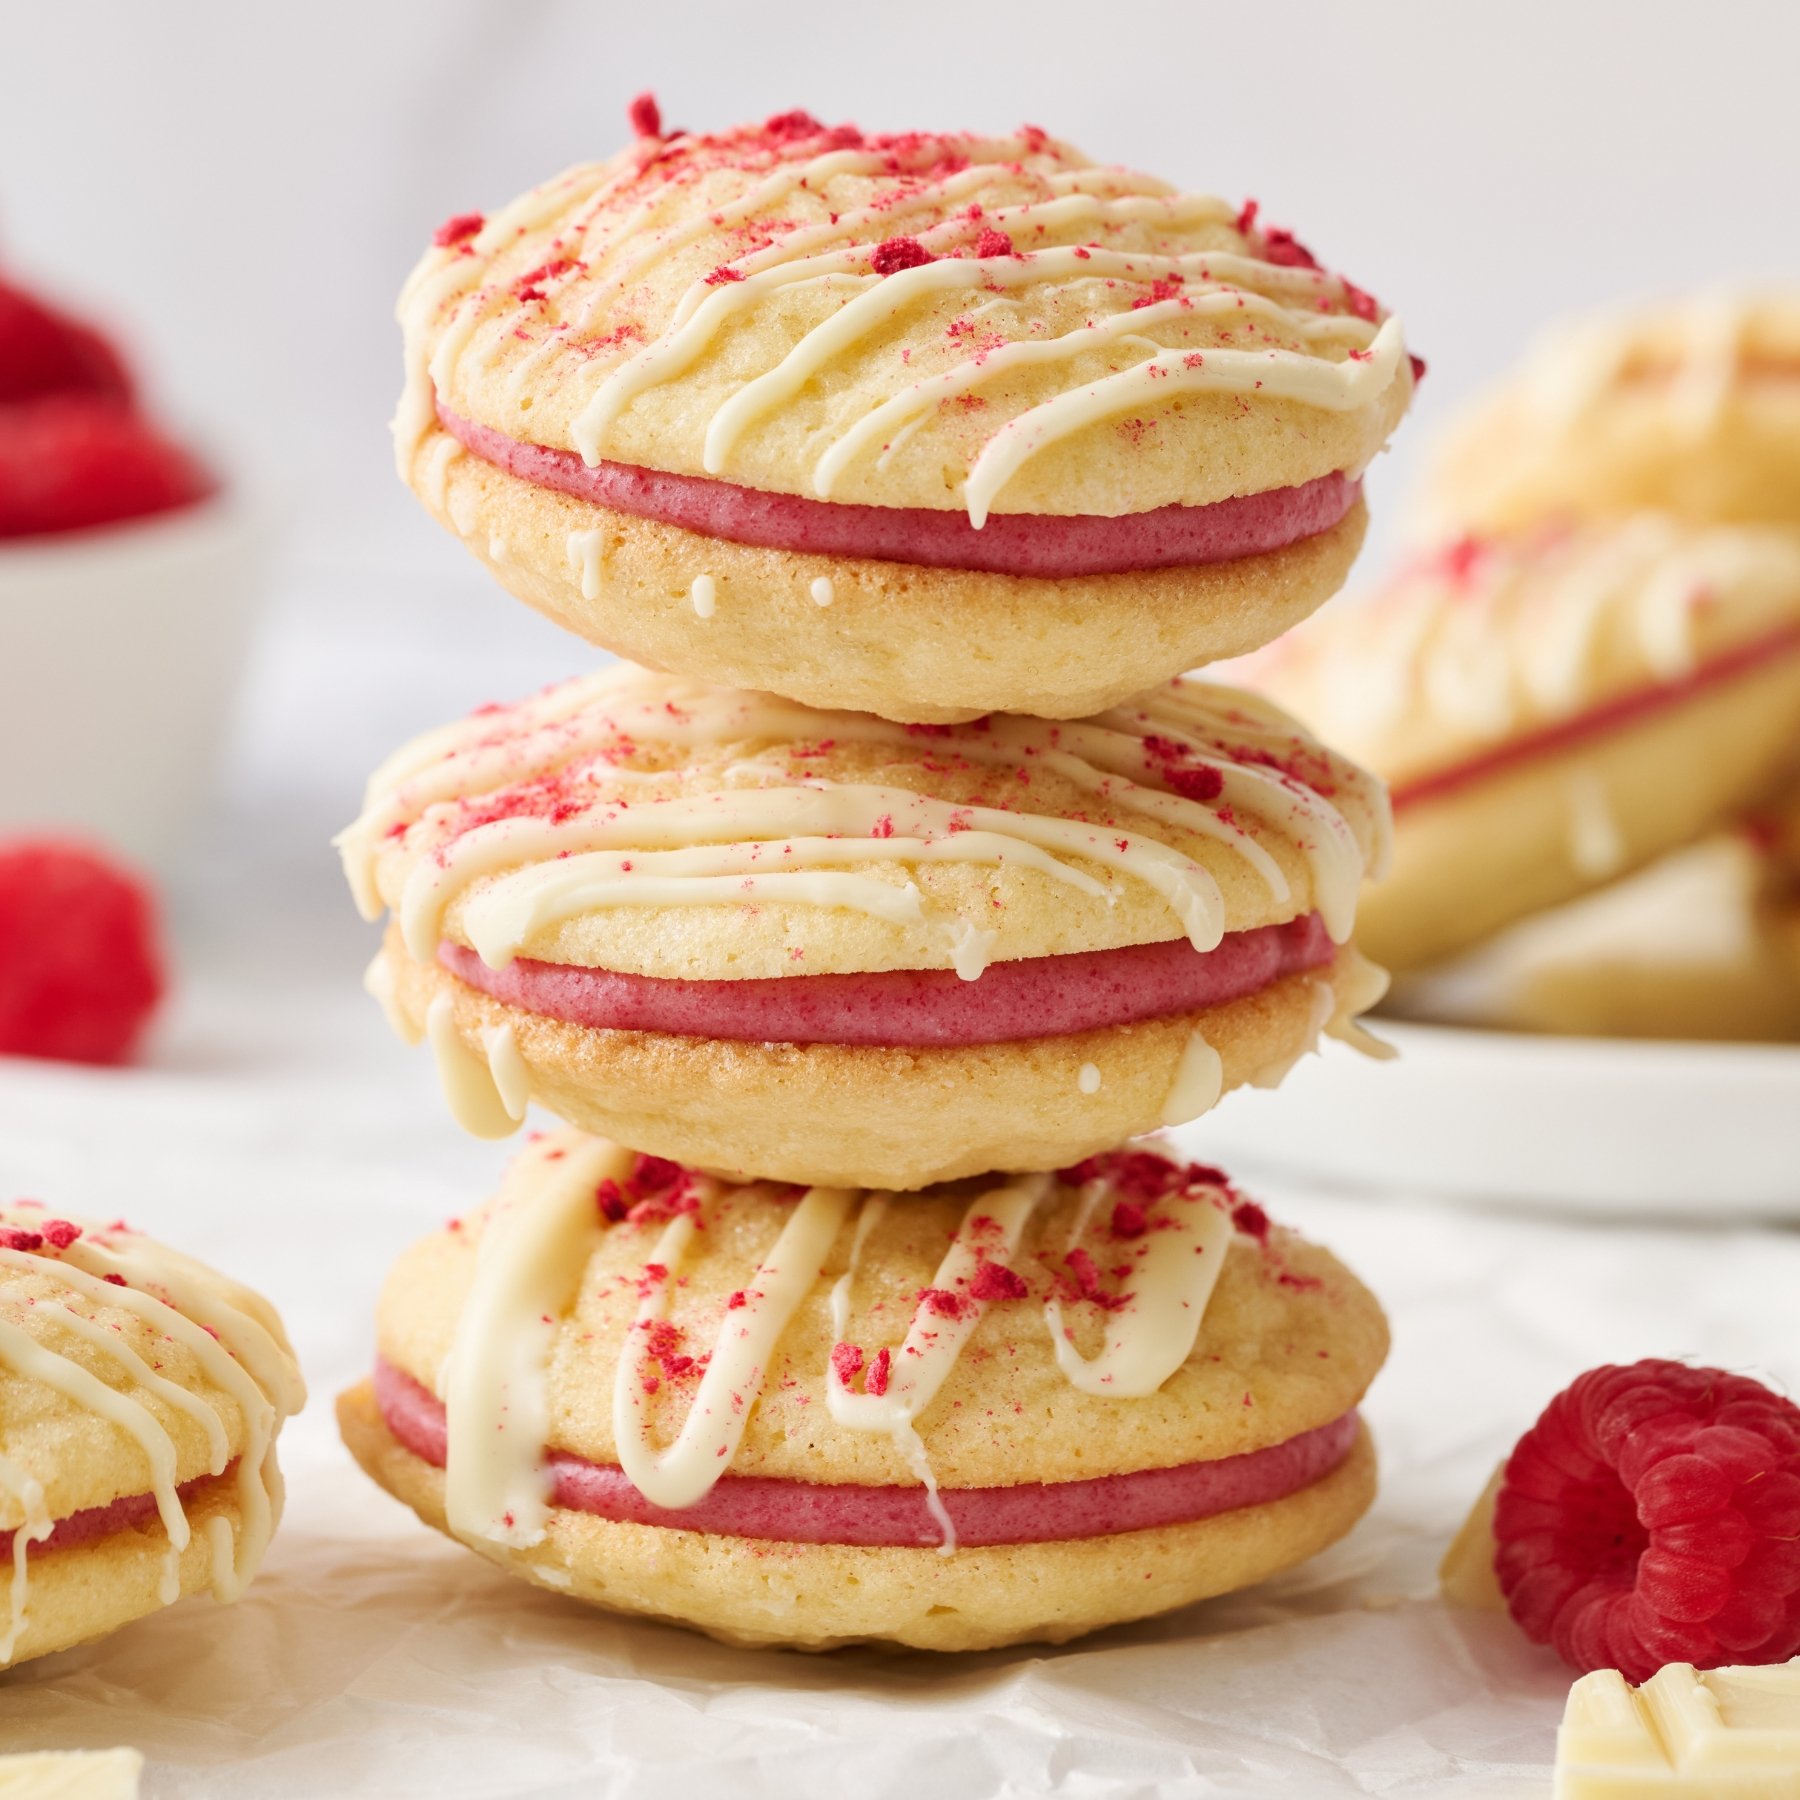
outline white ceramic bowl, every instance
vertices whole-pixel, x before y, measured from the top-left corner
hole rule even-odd
[[[99,840],[160,876],[170,875],[211,789],[260,591],[264,535],[241,499],[227,491],[181,511],[64,536],[0,541],[0,837],[41,829]]]

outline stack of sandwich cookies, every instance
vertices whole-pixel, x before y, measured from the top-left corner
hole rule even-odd
[[[738,131],[664,136],[646,108],[638,141],[610,162],[576,167],[496,214],[450,220],[409,280],[401,302],[409,380],[395,428],[402,476],[515,594],[593,641],[636,660],[709,680],[917,722],[966,719],[994,710],[1081,718],[1201,663],[1252,649],[1308,613],[1340,586],[1363,533],[1361,475],[1407,407],[1416,373],[1395,318],[1256,212],[1090,160],[1033,128],[1007,138],[915,133],[877,138],[793,113]]]
[[[360,909],[391,921],[367,982],[402,1037],[428,1041],[455,1116],[481,1136],[515,1131],[534,1101],[567,1124],[528,1143],[495,1203],[409,1252],[383,1297],[377,1372],[340,1403],[344,1435],[367,1470],[427,1520],[532,1581],[741,1641],[818,1647],[866,1639],[952,1649],[1070,1636],[1258,1581],[1343,1535],[1372,1496],[1372,1456],[1354,1410],[1386,1351],[1380,1309],[1331,1257],[1272,1227],[1221,1175],[1130,1140],[1201,1115],[1238,1084],[1274,1085],[1327,1032],[1370,1046],[1354,1022],[1386,984],[1351,941],[1359,889],[1389,854],[1386,791],[1269,702],[1180,672],[1267,643],[1338,587],[1362,533],[1361,473],[1406,408],[1417,373],[1396,319],[1257,213],[1090,162],[1045,135],[872,137],[793,114],[722,134],[664,134],[647,98],[629,151],[442,230],[402,296],[409,380],[395,427],[403,476],[517,596],[632,661],[428,734],[384,765],[340,847]]]
[[[274,1449],[279,1428],[305,1401],[300,1375],[278,1317],[260,1297],[193,1260],[117,1223],[102,1226],[49,1215],[40,1205],[22,1202],[0,1208],[0,1647],[0,1668],[87,1641],[195,1592],[234,1601],[255,1573],[280,1515],[283,1491]]]
[[[1276,1227],[1219,1174],[1137,1147],[1056,1174],[998,1177],[905,1194],[723,1182],[562,1129],[529,1144],[493,1204],[413,1247],[395,1268],[380,1304],[378,1372],[339,1403],[345,1437],[368,1472],[426,1519],[527,1579],[620,1610],[672,1617],[733,1641],[818,1647],[869,1639],[947,1650],[1069,1636],[1243,1586],[1303,1559],[1344,1533],[1373,1497],[1373,1456],[1354,1410],[1386,1353],[1386,1326],[1372,1296],[1329,1254]]]

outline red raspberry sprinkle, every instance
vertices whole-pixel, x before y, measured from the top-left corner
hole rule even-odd
[[[909,269],[931,263],[938,259],[914,237],[900,237],[887,240],[877,245],[871,253],[870,266],[877,275],[885,277]]]
[[[864,1366],[864,1354],[860,1346],[840,1341],[833,1346],[830,1356],[832,1368],[842,1383],[847,1387]]]
[[[1276,227],[1266,227],[1263,233],[1264,244],[1263,253],[1264,260],[1275,265],[1317,270],[1321,266],[1314,255],[1288,230]]]
[[[59,1219],[45,1221],[42,1233],[44,1240],[56,1250],[66,1249],[82,1236],[82,1228],[70,1221]]]
[[[975,246],[977,258],[989,258],[1014,255],[1014,243],[1007,234],[993,227],[982,229]]]
[[[1686,1661],[1700,1667],[1781,1662],[1800,1652],[1800,1408],[1752,1379],[1718,1370],[1651,1360],[1588,1371],[1557,1396],[1511,1454],[1495,1508],[1496,1572],[1513,1618],[1534,1642],[1550,1644],[1575,1669],[1617,1668],[1632,1682],[1642,1682],[1667,1662]]]
[[[647,90],[635,96],[628,104],[628,121],[635,135],[641,138],[660,139],[663,135],[660,108],[653,93]]]
[[[0,1249],[22,1252],[40,1251],[45,1242],[44,1234],[12,1226],[0,1225]]]
[[[116,1272],[105,1274],[102,1278],[106,1283],[123,1287],[128,1286],[126,1278]]]
[[[1240,1202],[1233,1208],[1231,1217],[1234,1228],[1259,1243],[1266,1243],[1271,1229],[1271,1222],[1265,1210],[1254,1201],[1245,1200]]]
[[[110,396],[69,390],[17,405],[0,407],[0,539],[71,532],[172,511],[198,502],[213,491],[214,481],[188,452]]]
[[[1025,1299],[1030,1293],[1029,1285],[1017,1272],[999,1263],[984,1261],[978,1267],[970,1281],[968,1291],[970,1298],[983,1303]]]
[[[467,212],[453,216],[440,225],[433,234],[432,243],[437,247],[448,248],[462,244],[479,232],[486,221],[480,212]]]
[[[929,1287],[921,1290],[918,1297],[921,1308],[934,1316],[955,1320],[961,1319],[968,1310],[968,1303],[963,1297],[949,1290]]]
[[[94,850],[51,840],[20,840],[0,847],[0,1053],[100,1064],[126,1060],[163,993],[164,983],[154,902],[147,888]]]
[[[1253,198],[1248,198],[1236,217],[1235,226],[1240,235],[1248,236],[1254,228],[1260,209],[1260,202]]]
[[[864,1391],[872,1396],[879,1397],[885,1395],[889,1387],[891,1366],[891,1351],[885,1347],[878,1352],[868,1368],[864,1383]]]
[[[1426,360],[1416,354],[1409,354],[1409,364],[1415,386],[1424,379],[1428,371],[1428,365]]]
[[[1068,1252],[1063,1261],[1074,1278],[1075,1293],[1072,1297],[1087,1301],[1107,1311],[1118,1310],[1128,1303],[1131,1296],[1127,1294],[1111,1294],[1102,1288],[1099,1273],[1091,1255],[1086,1249],[1078,1247]]]
[[[1144,1236],[1149,1228],[1149,1220],[1144,1206],[1134,1201],[1122,1200],[1114,1205],[1110,1223],[1111,1234],[1116,1238],[1133,1239]]]
[[[80,392],[109,400],[122,408],[131,405],[131,379],[117,351],[96,330],[12,285],[0,280],[0,403],[23,402],[55,393]]]
[[[821,135],[828,129],[815,117],[802,109],[795,109],[770,117],[761,129],[769,137],[780,141]]]
[[[718,286],[742,281],[746,279],[743,272],[728,265],[722,264],[713,269],[704,279],[707,285]]]

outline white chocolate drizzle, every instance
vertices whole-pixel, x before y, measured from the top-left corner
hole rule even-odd
[[[1307,868],[1312,900],[1338,943],[1348,939],[1361,879],[1385,863],[1388,825],[1385,801],[1374,781],[1323,751],[1276,708],[1238,691],[1182,681],[1089,720],[1058,724],[1010,714],[940,731],[956,758],[1021,777],[1016,807],[955,804],[900,785],[827,779],[784,752],[822,744],[891,747],[902,761],[928,755],[916,733],[868,714],[831,713],[617,665],[501,712],[488,711],[404,750],[372,778],[363,815],[338,838],[352,890],[366,917],[380,916],[382,858],[396,856],[406,865],[395,906],[408,951],[422,962],[434,958],[449,908],[461,901],[461,932],[490,967],[505,967],[540,930],[612,906],[741,905],[776,901],[854,910],[901,928],[929,925],[945,965],[973,980],[995,946],[991,922],[928,906],[908,871],[937,862],[1023,867],[1090,896],[1111,897],[1120,878],[1144,886],[1167,904],[1172,926],[1203,951],[1217,946],[1227,926],[1220,886],[1204,866],[1155,835],[1163,827],[1208,838],[1242,861],[1279,909],[1296,897],[1267,840],[1285,842]],[[625,759],[638,753],[700,753],[737,743],[766,746],[733,766],[711,792],[683,791],[681,769],[640,770]],[[1131,820],[1114,827],[1029,810],[1031,770],[1049,771]],[[1175,791],[1149,744],[1217,784],[1215,800],[1190,799]],[[1298,757],[1352,806],[1345,810],[1284,767]],[[530,803],[545,782],[563,782],[570,798],[549,817]],[[483,822],[464,826],[463,809],[483,801]]]
[[[813,1188],[800,1199],[774,1245],[746,1285],[744,1305],[727,1311],[687,1416],[673,1444],[658,1452],[650,1448],[645,1373],[634,1339],[620,1358],[615,1375],[613,1420],[621,1467],[650,1502],[673,1510],[692,1505],[709,1493],[737,1451],[779,1338],[818,1279],[856,1196],[844,1189]],[[691,1213],[670,1220],[651,1256],[651,1263],[667,1273],[646,1285],[634,1323],[634,1332],[646,1332],[668,1313],[671,1287],[697,1227]]]
[[[686,1261],[725,1185],[699,1175],[646,1257],[637,1306],[615,1366],[612,1432],[621,1469],[647,1501],[675,1512],[696,1504],[730,1471],[789,1324],[820,1279],[846,1226],[852,1227],[847,1260],[828,1297],[834,1351],[825,1375],[825,1401],[838,1426],[887,1436],[922,1488],[946,1555],[956,1539],[918,1428],[994,1301],[980,1297],[983,1266],[1009,1274],[1029,1223],[1056,1189],[1054,1176],[1034,1173],[975,1192],[897,1346],[840,1360],[851,1326],[855,1287],[869,1239],[910,1197],[815,1187],[798,1198],[774,1243],[725,1310],[674,1441],[657,1448],[651,1397],[662,1389],[657,1333],[668,1320]],[[578,1302],[584,1270],[606,1227],[595,1200],[600,1182],[627,1178],[631,1154],[565,1127],[535,1139],[513,1166],[479,1236],[475,1272],[438,1385],[444,1396],[448,1442],[445,1504],[454,1534],[526,1550],[544,1540],[550,1511],[548,1370],[562,1322]],[[1127,1286],[1104,1310],[1104,1341],[1092,1357],[1077,1351],[1061,1298],[1046,1299],[1041,1311],[1061,1373],[1082,1392],[1139,1398],[1159,1389],[1192,1354],[1233,1236],[1227,1192],[1205,1184],[1163,1194],[1137,1240]],[[1070,1259],[1112,1186],[1104,1171],[1084,1185],[1062,1253]]]
[[[479,1260],[441,1377],[447,1432],[445,1507],[450,1530],[458,1537],[528,1549],[545,1536],[551,1486],[545,1455],[550,1423],[545,1376],[558,1319],[573,1304],[583,1270],[601,1229],[595,1191],[602,1180],[624,1174],[630,1154],[606,1142],[561,1130],[534,1141],[514,1164],[483,1230]]]
[[[248,1290],[183,1255],[122,1229],[73,1220],[84,1233],[63,1248],[0,1249],[0,1287],[0,1349],[0,1365],[59,1394],[129,1436],[143,1456],[167,1545],[158,1594],[166,1605],[180,1596],[180,1560],[193,1535],[181,1498],[177,1444],[157,1409],[181,1414],[198,1426],[208,1448],[204,1474],[221,1476],[234,1460],[229,1416],[212,1400],[166,1377],[117,1330],[76,1307],[109,1308],[132,1315],[193,1357],[206,1381],[236,1408],[238,1526],[221,1517],[210,1521],[210,1585],[217,1600],[235,1600],[258,1567],[281,1510],[282,1486],[273,1446],[281,1421],[305,1403],[301,1377],[273,1309]],[[0,1637],[0,1666],[10,1660],[29,1621],[29,1545],[47,1540],[55,1526],[45,1504],[44,1477],[13,1456],[0,1455],[0,1485],[24,1514],[13,1540],[9,1616]],[[107,1380],[16,1321],[29,1318],[69,1335],[117,1374]],[[21,1230],[40,1232],[47,1215],[33,1209],[0,1209],[0,1222]],[[45,1277],[69,1292],[61,1301],[26,1291],[16,1277]]]
[[[466,1044],[457,1025],[453,995],[445,991],[434,996],[427,1009],[425,1035],[431,1047],[440,1082],[454,1118],[470,1135],[488,1140],[510,1136],[523,1120],[529,1096],[529,1078],[509,1025],[495,1028],[485,1042],[486,1055],[478,1055]]]
[[[1145,1234],[1143,1255],[1131,1271],[1132,1304],[1108,1315],[1104,1348],[1091,1359],[1077,1352],[1065,1327],[1062,1301],[1053,1294],[1045,1303],[1046,1318],[1059,1367],[1070,1383],[1085,1393],[1141,1397],[1157,1391],[1192,1353],[1206,1308],[1222,1269],[1234,1229],[1228,1215],[1207,1190],[1166,1200],[1158,1217],[1159,1229]],[[1069,1240],[1070,1250],[1078,1243],[1097,1198],[1089,1193]],[[1089,1186],[1104,1193],[1104,1181]]]
[[[1206,1039],[1201,1030],[1195,1028],[1183,1049],[1160,1115],[1165,1127],[1185,1124],[1211,1110],[1220,1098],[1223,1088],[1223,1062],[1218,1052]]]
[[[1366,407],[1406,372],[1401,327],[1333,273],[1264,258],[1249,220],[1217,197],[1175,194],[1154,178],[1090,164],[1070,147],[1033,134],[1010,139],[939,139],[910,150],[743,148],[735,194],[682,178],[683,157],[710,155],[717,140],[679,138],[657,148],[674,178],[646,173],[640,147],[607,165],[575,169],[495,215],[466,243],[428,251],[400,298],[409,376],[395,427],[403,472],[431,423],[435,395],[455,395],[460,365],[502,370],[503,391],[519,406],[554,361],[556,379],[575,393],[566,442],[592,466],[616,448],[620,426],[640,397],[732,356],[734,381],[695,415],[693,456],[708,475],[728,475],[757,427],[852,365],[877,391],[835,422],[811,472],[814,491],[828,496],[854,463],[891,457],[925,422],[1024,372],[1074,368],[1063,390],[1011,404],[958,471],[946,470],[977,527],[1025,463],[1068,436],[1187,393],[1253,394],[1327,412]],[[1039,337],[1014,312],[1016,295],[1035,287],[1052,290],[1041,306],[1080,323]],[[922,372],[893,356],[889,374],[872,347],[910,328],[932,354]],[[947,349],[934,326],[945,308],[965,308],[989,329]],[[875,246],[902,236],[918,246],[912,265],[877,273]],[[529,305],[517,296],[523,259],[537,260]],[[646,316],[622,334],[612,320],[626,306]]]

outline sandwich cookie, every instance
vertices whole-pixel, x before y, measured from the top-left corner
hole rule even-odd
[[[1521,367],[1454,425],[1436,460],[1420,508],[1422,525],[1433,534],[1519,529],[1550,519],[1593,519],[1659,509],[1698,523],[1800,521],[1800,291],[1716,292],[1560,326],[1533,347]]]
[[[1070,724],[998,714],[959,726],[910,726],[712,687],[619,665],[419,739],[375,774],[361,818],[338,840],[364,916],[394,915],[370,980],[402,1036],[431,1040],[454,1111],[476,1133],[503,1136],[534,1099],[574,1124],[700,1167],[786,1180],[908,1188],[987,1170],[1058,1168],[1157,1125],[1186,1123],[1240,1082],[1274,1083],[1326,1031],[1355,1038],[1354,1015],[1378,998],[1385,980],[1349,946],[1359,885],[1384,856],[1388,815],[1380,783],[1319,745],[1266,700],[1193,681],[1172,682],[1128,707]]]
[[[215,1271],[118,1223],[102,1226],[50,1215],[33,1202],[0,1207],[0,1668],[87,1641],[196,1592],[234,1601],[255,1574],[281,1512],[283,1491],[274,1446],[279,1428],[305,1401],[300,1375],[275,1311],[261,1298]]]
[[[668,1618],[733,1642],[819,1649],[868,1639],[950,1651],[1072,1636],[1241,1587],[1308,1557],[1346,1532],[1373,1497],[1374,1458],[1355,1409],[1386,1354],[1387,1328],[1374,1298],[1329,1254],[1272,1225],[1219,1174],[1135,1145],[1054,1175],[1003,1176],[907,1194],[724,1182],[563,1129],[531,1142],[490,1204],[411,1248],[392,1272],[380,1302],[376,1374],[340,1399],[341,1430],[364,1470],[427,1521],[523,1579],[616,1611]]]
[[[597,644],[684,675],[912,721],[965,720],[994,708],[1080,718],[1201,663],[1266,643],[1339,588],[1365,528],[1360,478],[1407,408],[1416,375],[1398,320],[1257,212],[1089,159],[1042,132],[873,136],[794,113],[723,132],[665,134],[645,106],[638,139],[610,161],[576,166],[492,215],[460,215],[441,228],[400,297],[408,376],[395,427],[401,476],[514,594]]]
[[[1800,530],[1763,526],[1695,526],[1645,514],[1617,523],[1460,541],[1416,561],[1381,592],[1328,614],[1234,671],[1291,707],[1389,781],[1397,838],[1392,873],[1363,900],[1358,935],[1370,954],[1397,970],[1431,962],[1478,942],[1512,921],[1575,898],[1728,824],[1778,785],[1800,750]]]

